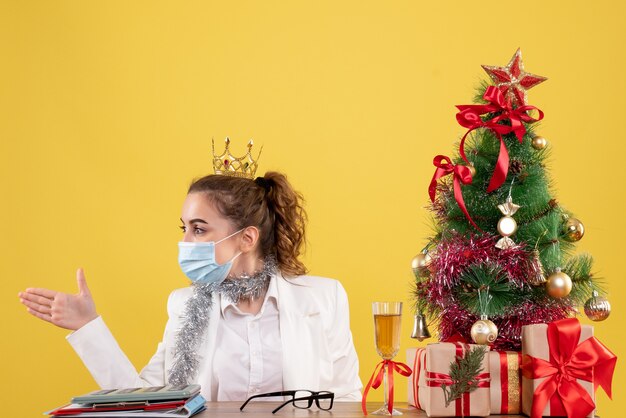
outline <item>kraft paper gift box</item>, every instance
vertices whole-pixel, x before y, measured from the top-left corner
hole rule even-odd
[[[426,402],[426,396],[428,392],[423,390],[419,391],[419,384],[425,385],[425,362],[426,348],[409,348],[407,351],[407,363],[413,372],[409,379],[408,392],[408,401],[409,405],[414,406],[419,409],[423,409],[423,406]]]
[[[496,415],[517,414],[521,414],[521,403],[522,379],[520,367],[521,365],[521,353],[514,351],[489,351],[490,387],[491,413]]]
[[[524,413],[533,417],[548,416],[556,416],[593,417],[595,410],[595,399],[594,386],[601,386],[611,397],[611,383],[617,357],[597,339],[593,335],[593,326],[583,325],[575,318],[569,318],[546,324],[522,326],[522,409]]]
[[[409,394],[409,399],[413,399],[413,406],[417,403],[426,413],[430,417],[475,416],[485,417],[490,415],[489,370],[489,359],[487,353],[482,361],[482,369],[479,375],[479,387],[458,399],[453,401],[446,407],[444,390],[442,388],[442,383],[452,384],[449,376],[451,363],[456,361],[457,355],[463,357],[468,350],[478,346],[469,344],[440,342],[427,345],[423,352],[416,350],[415,357],[409,359],[410,365],[416,368],[413,372],[418,376],[411,379],[413,386],[417,378],[417,390],[412,386],[413,395]]]
[[[547,338],[547,332],[548,324],[536,324],[522,327],[522,355],[528,355],[548,361],[550,360],[550,349]],[[530,379],[522,376],[522,407],[523,413],[530,416],[532,407],[534,393],[537,388],[546,378]],[[579,342],[580,343],[593,336],[593,327],[589,325],[582,325]],[[593,383],[578,379],[578,383],[594,398]],[[543,411],[543,416],[551,416],[551,406],[549,401]],[[594,418],[594,409],[587,417]],[[564,415],[562,411],[555,416]]]

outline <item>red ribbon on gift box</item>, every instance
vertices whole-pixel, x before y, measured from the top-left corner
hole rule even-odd
[[[394,388],[394,375],[393,377],[394,370],[403,376],[410,376],[412,372],[409,366],[403,363],[390,360],[382,360],[376,367],[364,391],[362,399],[362,410],[364,415],[368,415],[366,407],[366,399],[370,388],[377,389],[383,382],[385,370],[387,370],[388,390],[388,410],[391,414],[393,410]]]
[[[418,348],[414,359],[413,368],[413,373],[412,377],[413,381],[413,392],[414,400],[416,408],[420,409],[424,409],[419,401],[419,377],[422,367],[425,367],[425,364],[421,361],[422,353],[427,349],[423,348]]]
[[[452,385],[454,382],[449,374],[437,373],[426,371],[426,384],[430,387],[442,387],[443,384]],[[455,414],[458,416],[470,416],[470,392],[466,392],[460,397],[455,400]],[[474,382],[476,388],[490,388],[490,376],[488,372],[478,374],[475,379]],[[469,345],[455,341],[457,359],[462,358],[469,349]]]
[[[516,353],[514,354],[518,359],[517,367],[513,370],[509,370],[509,360],[507,352],[497,352],[500,365],[499,369],[500,379],[500,386],[501,400],[500,411],[492,411],[492,413],[511,414],[509,402],[509,392],[512,390],[519,393],[519,401],[515,403],[515,408],[519,408],[521,405],[521,396],[522,390],[521,383],[521,378],[519,375],[519,365],[521,365],[521,353]],[[517,380],[518,387],[514,388],[509,386],[510,383],[509,378],[509,372],[514,373],[516,375],[514,380]],[[490,373],[494,373],[493,369]]]
[[[432,387],[442,387],[443,384],[452,385],[454,382],[448,374],[434,373],[426,371],[426,378],[427,386]],[[455,400],[455,414],[462,417],[470,415],[470,392],[464,392],[463,395]],[[490,388],[490,378],[489,373],[482,373],[477,375],[474,382],[476,388]]]
[[[509,161],[508,151],[502,135],[513,132],[522,144],[526,128],[523,123],[532,123],[543,119],[544,113],[534,106],[528,105],[520,106],[514,109],[509,101],[505,100],[504,95],[496,86],[489,86],[482,97],[489,104],[469,105],[459,105],[455,106],[460,110],[455,117],[460,125],[469,129],[461,139],[459,152],[464,161],[469,164],[465,151],[465,140],[469,133],[478,128],[486,128],[494,132],[500,143],[500,148],[497,162],[487,190],[488,193],[499,188],[504,182],[508,173]],[[527,112],[531,110],[537,110],[539,115],[537,119],[530,117]],[[481,116],[495,112],[497,115],[487,120],[483,120]],[[501,124],[502,121],[508,121],[510,125]]]
[[[547,337],[550,355],[549,361],[527,355],[523,355],[522,370],[524,377],[532,379],[545,378],[543,382],[537,386],[533,395],[531,418],[540,418],[548,402],[550,402],[550,412],[552,416],[566,415],[571,418],[584,418],[594,410],[595,404],[593,400],[577,379],[593,382],[595,391],[598,386],[602,387],[611,399],[611,384],[617,356],[594,337],[588,339],[578,344],[581,332],[580,322],[575,318],[568,318],[548,324]]]

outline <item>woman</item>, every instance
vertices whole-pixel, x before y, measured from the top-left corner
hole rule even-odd
[[[194,181],[190,186],[182,209],[181,226],[184,238],[179,244],[179,263],[183,271],[192,281],[192,287],[175,290],[170,294],[167,306],[169,317],[163,337],[149,363],[138,374],[97,312],[82,269],[77,270],[79,294],[70,295],[46,289],[29,289],[19,294],[21,301],[34,316],[73,331],[67,338],[101,388],[153,386],[172,384],[199,383],[206,400],[243,400],[255,394],[294,389],[324,390],[333,391],[337,400],[360,400],[362,386],[358,376],[358,362],[350,330],[347,294],[337,280],[305,275],[305,266],[298,259],[304,240],[305,215],[301,195],[293,190],[284,175],[273,171],[255,179],[223,175],[209,175]]]

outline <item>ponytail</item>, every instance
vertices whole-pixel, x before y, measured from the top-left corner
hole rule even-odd
[[[305,244],[305,227],[307,216],[303,206],[303,196],[292,188],[285,175],[277,172],[268,172],[262,177],[257,177],[254,181],[247,178],[221,175],[209,175],[193,181],[187,193],[204,192],[219,212],[233,223],[239,229],[248,226],[255,226],[260,230],[259,251],[263,257],[274,256],[282,274],[287,277],[302,275],[307,272],[306,267],[299,259]]]
[[[267,204],[269,211],[273,216],[273,228],[276,257],[279,265],[284,274],[291,276],[306,274],[306,268],[299,258],[305,242],[305,225],[307,218],[303,205],[303,196],[292,188],[285,175],[277,172],[267,172],[262,178],[265,184]]]

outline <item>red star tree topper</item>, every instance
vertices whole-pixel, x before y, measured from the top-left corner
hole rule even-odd
[[[481,65],[482,67],[489,75],[496,85],[503,93],[507,101],[518,107],[526,104],[526,91],[548,79],[542,76],[532,74],[524,71],[522,59],[521,49],[518,48],[506,67]]]

